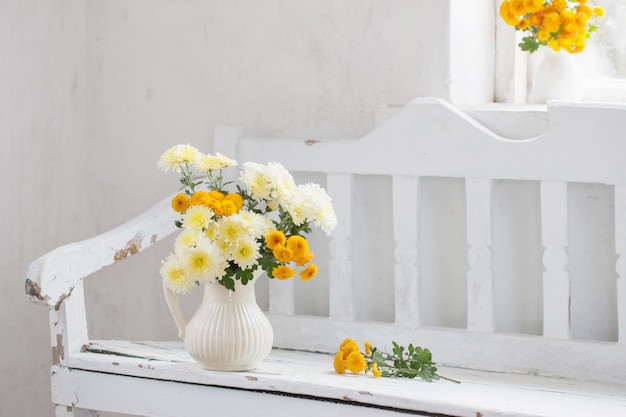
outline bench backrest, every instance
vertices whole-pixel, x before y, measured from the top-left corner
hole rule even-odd
[[[352,337],[384,348],[393,340],[403,344],[412,343],[431,348],[436,363],[498,371],[529,372],[575,378],[623,382],[626,378],[626,264],[620,258],[626,250],[626,169],[621,151],[625,149],[626,107],[555,103],[548,105],[549,128],[545,133],[530,139],[505,139],[455,107],[438,99],[416,99],[361,139],[323,142],[248,138],[242,127],[220,127],[216,133],[214,150],[243,161],[278,162],[305,178],[315,178],[330,193],[340,223],[329,239],[319,238],[316,259],[322,270],[315,283],[269,282],[267,310],[274,327],[276,347],[333,352],[344,337]]]

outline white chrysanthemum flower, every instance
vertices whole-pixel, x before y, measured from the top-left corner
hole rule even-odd
[[[327,236],[334,230],[338,223],[337,219],[336,214],[332,205],[329,200],[330,203],[319,206],[316,215],[316,219],[313,224],[320,226]]]
[[[184,251],[180,256],[183,264],[190,277],[201,284],[216,278],[223,276],[227,263],[221,251],[215,243],[204,240],[197,246]]]
[[[174,245],[174,250],[178,253],[197,245],[202,235],[196,230],[189,229],[185,229],[176,237]]]
[[[272,220],[263,215],[251,211],[245,210],[241,210],[238,214],[244,224],[245,229],[247,234],[255,238],[260,238],[264,236],[271,231],[275,229],[275,226]]]
[[[181,172],[181,166],[185,164],[189,164],[195,161],[200,154],[199,150],[189,144],[180,144],[172,147],[163,153],[160,157],[158,163],[158,168],[164,171],[172,170],[177,172]]]
[[[197,205],[189,208],[185,213],[183,217],[183,223],[182,221],[183,228],[194,231],[199,232],[203,230],[203,229],[207,229],[212,222],[212,218],[214,215],[213,211],[209,208],[203,205]]]
[[[195,280],[189,275],[180,257],[176,254],[170,254],[163,262],[160,271],[160,273],[167,287],[174,292],[179,294],[183,293],[187,293],[190,289],[195,284]]]
[[[237,165],[237,161],[227,157],[218,152],[214,155],[206,154],[201,154],[194,162],[194,167],[200,171],[208,172],[213,170],[217,170],[228,167]]]
[[[218,227],[217,222],[213,221],[205,228],[204,237],[210,240],[215,240],[218,232]]]
[[[328,234],[336,227],[337,219],[332,204],[330,196],[317,184],[310,183],[297,186],[296,189],[285,198],[283,204],[285,208],[291,216],[295,224],[299,225],[306,221],[308,221],[320,227]]]
[[[259,250],[259,246],[258,242],[254,239],[249,238],[239,240],[235,246],[232,252],[232,258],[235,263],[242,269],[248,269],[257,264],[257,260],[260,256]]]
[[[215,239],[225,242],[234,246],[238,241],[247,237],[247,233],[246,224],[240,215],[236,214],[234,215],[220,218],[217,223],[217,230]]]
[[[295,188],[295,181],[291,175],[281,164],[274,162],[264,165],[252,162],[247,162],[243,164],[243,169],[240,175],[240,180],[248,189],[253,197],[258,201],[264,200],[269,202],[278,201]]]

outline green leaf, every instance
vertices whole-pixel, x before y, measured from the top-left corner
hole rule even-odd
[[[221,284],[226,288],[230,290],[235,291],[235,282],[232,277],[228,276],[224,276],[220,281]]]
[[[539,49],[540,44],[538,40],[534,38],[530,37],[524,37],[519,45],[522,51],[526,51],[530,53],[534,52]]]
[[[236,278],[240,280],[243,285],[246,285],[249,281],[253,279],[253,271],[252,269],[248,269],[246,270],[238,270],[236,276]]]

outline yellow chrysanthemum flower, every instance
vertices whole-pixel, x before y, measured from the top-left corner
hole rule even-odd
[[[290,249],[285,246],[275,246],[273,250],[272,251],[274,256],[279,262],[288,263],[292,261],[293,259],[293,253]]]
[[[272,270],[272,275],[277,279],[282,280],[286,280],[291,278],[295,275],[295,271],[291,268],[287,266],[282,265],[277,267]]]
[[[340,345],[339,347],[340,351],[344,353],[344,358],[345,358],[351,353],[354,351],[358,351],[359,347],[357,343],[354,339],[348,338],[346,338]]]
[[[346,367],[351,373],[356,374],[360,373],[360,372],[364,371],[367,365],[365,360],[362,354],[358,350],[350,353],[345,359]]]
[[[174,210],[179,213],[183,213],[188,209],[190,205],[190,201],[189,197],[185,194],[181,193],[178,193],[172,200],[171,205]]]
[[[603,17],[605,14],[605,12],[603,8],[599,6],[597,6],[593,8],[593,14],[597,16],[598,17]]]
[[[344,360],[343,353],[342,352],[338,352],[338,353],[334,355],[334,369],[337,373],[341,374],[345,374],[346,372],[346,368]]]
[[[236,208],[236,212],[239,212],[243,206],[244,202],[242,197],[240,194],[236,193],[232,193],[227,195],[224,197],[224,200],[230,201],[234,204]]]
[[[377,363],[373,363],[371,370],[374,377],[379,378],[383,375],[382,374],[378,368],[378,367]]]
[[[367,355],[371,355],[371,346],[370,342],[366,341],[364,342],[365,354]]]
[[[560,12],[565,11],[567,7],[567,1],[565,0],[553,0],[553,3],[552,3],[555,9]]]
[[[318,269],[316,265],[314,264],[310,264],[300,272],[299,275],[302,281],[308,281],[310,280],[317,275]]]
[[[266,245],[269,249],[273,249],[278,246],[284,246],[286,242],[286,237],[282,231],[277,230],[273,230],[266,235],[265,240]]]
[[[504,0],[500,7],[500,16],[508,24],[526,33],[523,42],[519,44],[522,50],[533,52],[542,45],[546,45],[557,52],[563,49],[570,53],[581,52],[585,47],[584,43],[589,36],[589,28],[593,26],[590,19],[594,17],[600,18],[604,15],[603,10],[599,10],[587,4],[587,0],[582,1],[570,0]],[[582,39],[583,43],[576,40]]]
[[[223,216],[230,216],[237,213],[238,210],[237,207],[233,201],[224,199],[220,203],[221,212]]]
[[[286,243],[286,247],[291,250],[292,254],[292,259],[302,258],[304,256],[309,252],[309,247],[308,243],[304,237],[297,235],[293,235],[288,238]]]
[[[518,22],[520,23],[516,26],[521,30],[525,30],[529,28],[530,26],[530,21],[527,19],[522,19]]]
[[[211,199],[220,201],[222,200],[226,197],[225,196],[224,194],[220,192],[215,190],[212,190],[208,192],[210,200]]]
[[[557,39],[553,38],[552,38],[548,40],[548,46],[553,50],[556,52],[559,52],[561,48],[559,43]]]
[[[311,261],[314,257],[314,252],[309,252],[300,257],[295,258],[294,261],[295,261],[297,266],[302,266],[306,264]]]
[[[201,190],[193,193],[191,197],[190,204],[193,206],[201,205],[205,205],[208,200],[208,192],[206,191]]]

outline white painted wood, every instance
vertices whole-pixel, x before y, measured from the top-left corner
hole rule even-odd
[[[168,288],[164,280],[163,282],[163,292],[166,303],[174,321],[177,328],[179,338],[184,339],[186,333],[186,329],[188,321],[184,315],[180,306],[179,300],[177,294]]]
[[[327,179],[327,191],[333,202],[333,206],[338,220],[338,224],[331,237],[331,245],[329,268],[329,313],[331,317],[341,320],[352,320],[355,316],[353,294],[354,278],[352,272],[352,264],[351,217],[352,209],[351,205],[352,179],[350,174],[328,174]]]
[[[467,240],[469,245],[468,260],[469,264],[468,277],[468,330],[492,332],[494,328],[494,304],[493,300],[494,292],[491,245],[492,239],[491,203],[492,181],[488,179],[467,178],[466,182]]]
[[[542,181],[540,191],[541,199],[542,243],[545,249],[543,258],[544,268],[544,326],[543,333],[545,337],[569,338],[571,334],[570,311],[571,294],[570,289],[570,280],[567,265],[569,257],[567,253],[568,239],[567,183],[552,181]]]
[[[393,195],[393,207],[395,251],[395,323],[407,325],[413,324],[420,325],[419,308],[419,269],[418,265],[419,253],[418,240],[419,208],[419,179],[415,177],[406,177],[394,176],[392,181]]]
[[[55,416],[58,417],[98,417],[98,413],[96,411],[83,409],[70,406],[57,406],[55,409]]]
[[[246,138],[239,142],[238,159],[265,162],[280,158],[287,168],[308,172],[326,172],[377,175],[438,176],[446,177],[569,181],[613,184],[626,179],[626,168],[615,150],[623,147],[623,139],[619,132],[626,127],[626,104],[606,103],[572,103],[552,102],[547,104],[547,115],[550,121],[548,131],[535,138],[524,140],[502,137],[457,108],[439,99],[429,98],[418,98],[406,105],[385,123],[358,140],[346,140],[310,143],[305,141],[283,140],[264,141],[260,138]],[[612,126],[604,130],[600,133],[597,126]],[[586,123],[591,119],[593,124]]]
[[[171,202],[172,196],[166,198],[148,210],[122,225],[98,236],[79,242],[64,245],[44,255],[31,263],[27,271],[26,286],[26,292],[33,301],[43,303],[56,308],[70,295],[81,279],[105,267],[143,250],[177,230],[174,224],[178,214],[171,209]]]
[[[618,326],[618,341],[622,344],[626,344],[626,185],[622,184],[618,184],[614,186],[615,203],[615,247],[618,258],[616,264],[617,276],[617,294]]]
[[[57,406],[55,409],[55,413],[56,417],[98,417],[98,413],[96,411],[78,408],[72,406],[68,406],[62,405],[64,406]]]
[[[389,323],[357,321],[351,322],[334,320],[321,317],[290,317],[269,315],[274,330],[274,347],[336,353],[340,342],[346,336],[361,341],[369,340],[374,346],[390,348],[392,339],[404,345],[411,343],[429,348],[433,354],[433,360],[442,365],[504,373],[526,373],[580,380],[592,380],[605,383],[623,383],[626,372],[626,346],[619,344],[580,340],[556,339],[538,336],[510,333],[490,333],[447,328],[436,328],[393,325]],[[581,356],[590,359],[581,362]],[[325,333],[333,337],[324,337]]]
[[[203,370],[193,362],[181,363],[89,353],[82,353],[74,357],[71,367],[55,370],[52,385],[58,387],[54,399],[60,405],[73,400],[77,406],[157,416],[197,416],[200,411],[206,413],[206,405],[211,404],[216,415],[264,415],[270,406],[273,415],[288,416],[298,411],[298,415],[365,415],[370,411],[385,415],[385,409],[474,417],[479,413],[485,416],[587,416],[591,415],[618,416],[626,411],[626,384],[606,385],[583,381],[573,381],[528,375],[503,374],[441,367],[440,374],[459,380],[461,385],[445,381],[428,383],[417,380],[390,379],[332,373],[332,355],[274,350],[268,359],[254,371],[229,373]],[[138,395],[137,387],[140,381],[151,396]],[[166,345],[165,350],[183,350],[181,346]],[[145,345],[135,355],[140,357],[145,351]],[[103,387],[107,387],[107,397],[101,395]],[[370,409],[354,406],[359,404],[374,408]],[[185,382],[184,391],[177,381]],[[277,393],[281,397],[258,392]],[[154,350],[159,348],[158,342],[154,342]],[[107,401],[108,395],[117,401]],[[328,401],[310,401],[315,398]]]
[[[283,281],[270,280],[269,285],[269,312],[281,314],[293,315],[295,311],[294,284],[293,280]]]
[[[64,302],[55,307],[50,309],[49,315],[52,358],[55,364],[63,363],[70,355],[80,351],[84,345],[88,345],[89,341],[87,327],[86,314],[84,302],[83,282],[79,280],[73,288],[71,295],[64,300]]]
[[[64,369],[53,376],[53,384],[63,388],[57,390],[56,401],[69,403],[75,394],[79,399],[76,403],[107,411],[154,417],[204,417],[208,415],[223,416],[252,416],[265,417],[269,414],[279,417],[289,417],[295,415],[306,417],[351,415],[368,417],[387,416],[398,416],[400,412],[379,407],[361,406],[354,402],[372,394],[368,392],[354,392],[354,399],[346,396],[334,401],[325,401],[307,396],[307,392],[299,392],[289,395],[274,395],[254,390],[255,383],[251,383],[252,388],[245,390],[191,384],[159,379],[147,379],[143,380],[111,374],[96,374],[84,371]],[[259,377],[257,373],[244,375],[251,381],[257,381]],[[136,388],[139,383],[144,387],[145,393],[137,393]],[[106,386],[107,396],[102,395],[102,386]]]
[[[292,283],[270,287],[269,313],[277,348],[333,353],[345,336],[386,348],[393,340],[403,344],[414,343],[432,350],[436,363],[449,366],[450,376],[464,378],[460,386],[445,383],[425,384],[418,381],[378,380],[333,374],[331,358],[306,353],[277,351],[253,373],[213,373],[201,370],[176,344],[113,342],[92,347],[93,352],[80,352],[88,340],[83,302],[81,278],[147,247],[175,229],[168,198],[130,222],[96,238],[59,248],[32,263],[25,288],[32,299],[51,307],[50,323],[54,363],[52,385],[54,401],[62,406],[151,415],[199,415],[214,397],[218,413],[239,415],[273,407],[291,413],[304,409],[325,415],[367,412],[351,403],[449,415],[557,416],[624,415],[626,369],[624,264],[617,261],[618,284],[619,343],[570,339],[568,224],[568,182],[615,183],[615,250],[621,257],[626,245],[624,226],[626,169],[618,152],[626,126],[626,106],[554,103],[548,104],[549,129],[534,139],[506,139],[460,110],[438,99],[417,99],[361,139],[324,142],[243,138],[245,128],[221,129],[216,147],[240,161],[280,161],[290,170],[326,173],[326,187],[333,200],[339,223],[329,242],[329,317],[296,316]],[[543,336],[494,332],[494,284],[498,278],[492,270],[492,182],[498,180],[540,180],[542,243],[544,248],[543,301]],[[419,231],[421,201],[420,180],[430,176],[465,179],[466,199],[464,207],[443,208],[465,219],[468,245],[468,328],[428,328],[420,324],[419,266],[430,260],[419,258],[419,250],[430,242],[420,240]],[[354,175],[392,176],[392,230],[381,230],[380,244],[395,244],[391,276],[353,276],[353,263],[381,261],[357,258],[352,252],[353,180]],[[393,285],[395,322],[356,321],[355,290],[363,280],[382,280],[377,287]],[[175,410],[170,399],[173,391],[183,404],[192,404],[189,409]],[[592,126],[584,119],[591,114],[596,122]],[[265,391],[287,394],[279,399]],[[235,402],[235,409],[219,408]],[[146,392],[145,397],[129,393]],[[546,381],[542,376],[558,377]],[[312,398],[331,400],[323,403]]]

